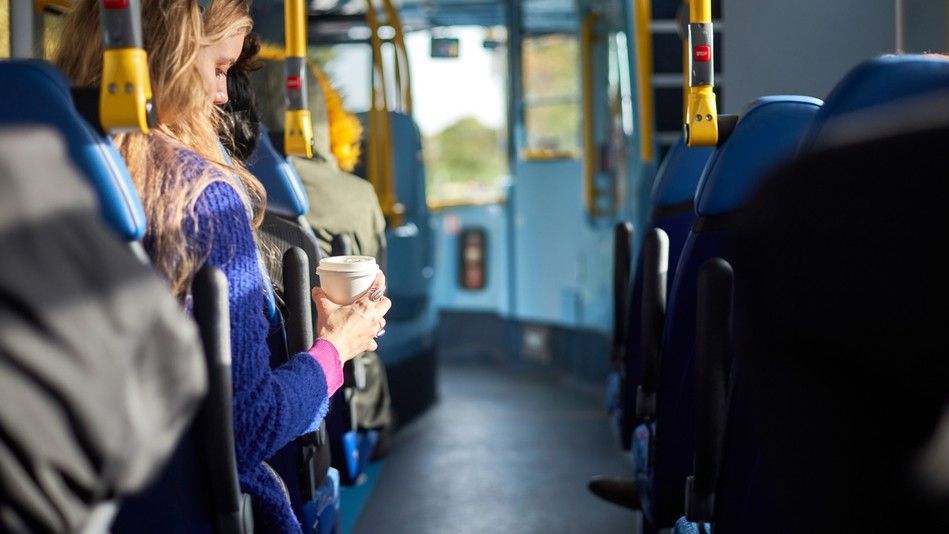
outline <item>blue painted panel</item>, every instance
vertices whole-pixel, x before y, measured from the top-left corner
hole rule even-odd
[[[608,221],[595,225],[587,218],[583,204],[582,163],[576,160],[543,161],[519,161],[516,169],[517,181],[512,189],[513,231],[515,251],[513,285],[515,318],[523,321],[544,323],[609,332],[612,327],[612,223]]]
[[[436,307],[441,310],[495,313],[502,316],[509,315],[509,300],[508,224],[504,205],[466,206],[447,209],[433,216],[438,237],[436,264],[437,268],[434,295]],[[486,241],[486,268],[485,287],[480,290],[469,290],[459,287],[459,233],[469,227],[484,230]]]

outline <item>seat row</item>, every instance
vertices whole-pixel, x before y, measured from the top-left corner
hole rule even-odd
[[[915,128],[915,140],[945,133],[946,121],[932,123],[940,91],[949,91],[949,60],[932,56],[893,56],[874,59],[853,69],[823,101],[804,96],[761,97],[747,105],[731,135],[715,148],[672,147],[659,170],[653,194],[653,209],[631,282],[617,284],[628,307],[614,342],[619,391],[613,415],[624,448],[631,450],[639,499],[649,532],[658,528],[715,529],[725,532],[827,530],[836,525],[887,524],[901,508],[881,512],[879,517],[853,517],[870,509],[889,488],[858,489],[857,477],[896,482],[893,475],[868,476],[878,465],[851,462],[869,450],[889,450],[861,438],[863,418],[837,407],[859,408],[852,400],[889,397],[867,380],[868,392],[858,387],[875,355],[867,353],[864,361],[843,361],[869,338],[878,337],[881,350],[894,335],[912,347],[932,323],[922,319],[917,330],[874,332],[875,319],[854,325],[849,318],[871,310],[888,316],[906,313],[891,297],[870,281],[899,285],[898,270],[884,259],[893,252],[889,243],[862,242],[860,236],[891,230],[893,239],[916,240],[915,232],[927,232],[893,216],[915,210],[909,203],[923,200],[909,193],[920,183],[932,183],[943,171],[934,162],[935,142],[920,143],[912,161],[905,160],[905,129]],[[932,411],[944,401],[919,400],[901,406],[927,414],[933,427]],[[620,281],[629,240],[618,232]],[[821,210],[832,197],[840,202],[838,219]],[[903,378],[914,373],[891,362],[881,364]],[[830,234],[837,223],[851,232],[820,236],[819,220]],[[932,120],[915,126],[900,124],[913,115]],[[826,315],[828,301],[851,312]],[[848,258],[850,272],[825,263]],[[807,173],[823,176],[831,185],[820,188]],[[852,187],[842,199],[836,182]],[[784,186],[785,197],[774,197],[777,182]],[[870,223],[860,218],[871,212],[879,218]],[[879,138],[871,154],[866,138]],[[846,299],[833,292],[853,289]],[[902,525],[914,524],[913,518],[901,517]],[[865,470],[848,472],[837,464]],[[888,502],[907,504],[895,495]],[[812,361],[824,354],[831,362]]]
[[[231,416],[230,355],[226,281],[212,268],[205,268],[195,280],[193,311],[202,333],[209,372],[210,394],[204,399],[201,413],[176,449],[160,476],[145,490],[123,500],[112,528],[115,532],[176,531],[252,532],[253,521],[249,499],[238,487]],[[140,259],[148,261],[140,242],[146,231],[145,214],[125,165],[110,139],[101,133],[79,110],[76,92],[56,69],[42,61],[18,60],[0,62],[0,76],[5,82],[0,90],[0,127],[9,128],[39,125],[53,130],[64,139],[69,158],[95,192],[103,219]],[[271,331],[269,342],[274,367],[296,353],[306,351],[314,339],[315,318],[309,290],[318,282],[310,277],[319,261],[320,251],[314,232],[304,218],[310,205],[300,179],[285,157],[274,149],[267,136],[262,134],[256,151],[249,160],[250,170],[261,180],[269,195],[268,209],[261,229],[262,237],[283,257],[282,263],[267,266],[275,291],[269,311],[271,322],[284,325]],[[348,361],[345,385],[332,400],[331,412],[318,431],[300,437],[267,461],[284,481],[294,510],[307,532],[332,532],[336,527],[339,505],[339,484],[355,484],[372,455],[378,434],[355,428],[352,388],[360,387],[361,370]],[[346,253],[345,247],[333,252]]]

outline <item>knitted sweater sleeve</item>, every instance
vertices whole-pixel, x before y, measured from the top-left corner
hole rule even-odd
[[[246,210],[237,191],[227,183],[215,182],[205,188],[196,202],[194,225],[191,232],[200,250],[207,254],[207,262],[221,269],[228,280],[230,316],[233,386],[234,428],[238,468],[241,473],[246,473],[287,443],[315,426],[325,416],[328,406],[327,379],[318,360],[307,353],[299,353],[277,369],[272,370],[269,363],[269,351],[266,338],[269,326],[263,312],[264,290],[257,249]]]

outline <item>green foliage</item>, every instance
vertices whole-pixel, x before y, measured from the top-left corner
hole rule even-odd
[[[500,180],[506,172],[506,164],[503,147],[504,131],[483,125],[476,117],[463,117],[425,140],[425,156],[429,198],[436,201],[467,199],[476,200],[499,196]]]
[[[575,35],[554,34],[526,38],[523,43],[523,74],[524,78],[525,124],[529,148],[571,152],[579,151],[580,108],[579,104],[580,82],[580,71],[579,45]]]

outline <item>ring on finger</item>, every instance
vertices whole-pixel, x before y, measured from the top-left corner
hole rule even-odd
[[[385,288],[378,288],[370,294],[369,298],[371,302],[376,302],[380,300],[384,296],[385,292]]]

